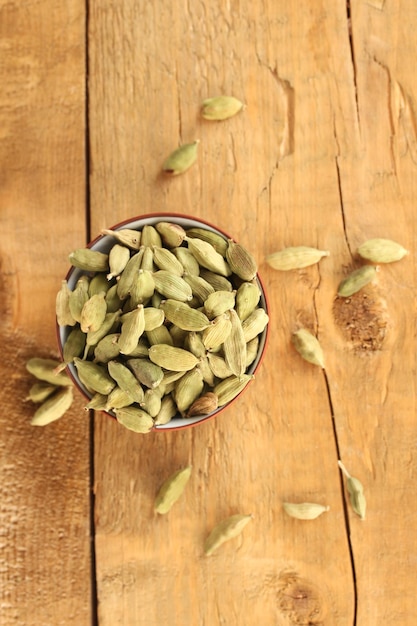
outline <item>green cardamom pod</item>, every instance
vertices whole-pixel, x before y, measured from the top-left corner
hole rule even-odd
[[[31,420],[31,425],[40,426],[46,425],[62,417],[71,406],[73,399],[73,387],[61,387],[51,396],[44,401],[36,411]]]
[[[242,110],[244,106],[242,102],[233,96],[221,96],[217,96],[203,100],[201,113],[203,118],[208,120],[217,121],[228,119],[232,117]]]
[[[197,158],[198,147],[199,141],[197,141],[183,145],[170,154],[163,164],[162,168],[164,172],[173,176],[181,174],[188,170],[195,162]]]
[[[348,297],[356,293],[361,289],[372,281],[376,276],[377,271],[379,270],[378,266],[366,265],[352,272],[339,284],[337,292],[339,296]]]
[[[297,351],[306,361],[324,368],[324,358],[323,351],[316,337],[307,330],[305,329],[301,329],[293,333],[292,338],[292,343]]]
[[[247,515],[237,514],[229,517],[219,523],[211,532],[207,538],[204,545],[204,551],[206,556],[209,556],[225,542],[238,536],[253,517],[252,515]]]
[[[154,508],[156,513],[161,514],[165,514],[169,512],[172,507],[177,501],[183,493],[186,486],[191,476],[192,468],[193,467],[189,466],[175,472],[164,481],[156,496]]]

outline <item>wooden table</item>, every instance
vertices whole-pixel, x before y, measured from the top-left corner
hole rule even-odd
[[[0,174],[2,368],[0,543],[0,621],[3,626],[123,625],[228,626],[313,624],[373,626],[414,623],[417,550],[416,479],[416,257],[417,143],[416,102],[417,12],[414,0],[392,0],[227,2],[211,0],[193,2],[81,0],[11,0],[0,4],[1,53]],[[79,394],[67,416],[43,429],[29,425],[33,407],[25,399],[32,380],[24,366],[30,356],[57,356],[54,297],[68,268],[68,253],[123,219],[153,211],[183,213],[205,218],[233,235],[256,255],[270,301],[270,342],[256,380],[234,407],[215,420],[185,431],[137,435],[101,414],[89,415]],[[412,252],[402,261],[381,267],[378,280],[350,300],[336,298],[337,283],[359,264],[356,247],[371,237],[393,238]],[[284,273],[267,267],[265,255],[291,245],[311,245],[331,252],[319,265]],[[153,497],[167,474],[192,463],[193,475],[183,497],[166,517],[153,514]],[[207,558],[201,547],[209,531],[220,520],[234,513],[253,513],[253,519],[241,535]],[[200,119],[201,100],[216,94],[232,94],[246,102],[246,110],[226,122],[212,123]],[[199,161],[185,174],[174,179],[161,176],[161,164],[174,147],[199,138]],[[290,344],[291,333],[302,325],[316,333],[325,351],[326,371],[304,362]],[[368,507],[364,522],[352,511],[337,458],[363,483]],[[282,501],[323,503],[331,509],[312,522],[292,519],[283,512]]]

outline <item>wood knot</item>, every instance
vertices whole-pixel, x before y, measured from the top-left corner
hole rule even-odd
[[[279,608],[289,619],[292,624],[301,624],[315,626],[322,624],[326,613],[326,609],[322,595],[318,588],[308,580],[301,577],[294,572],[287,572],[280,575],[277,587]]]
[[[354,350],[364,352],[373,352],[381,349],[386,335],[388,320],[387,307],[385,301],[374,285],[368,285],[353,295],[348,297],[336,297],[333,307],[333,314],[335,322],[345,339],[349,341]]]

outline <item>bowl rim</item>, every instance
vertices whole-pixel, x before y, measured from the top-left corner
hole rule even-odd
[[[166,424],[156,425],[150,430],[160,432],[182,430],[204,423],[219,415],[240,397],[254,381],[256,373],[264,360],[269,337],[270,319],[262,333],[262,345],[255,360],[256,364],[251,372],[253,377],[243,389],[231,400],[214,411],[206,415],[193,418],[173,418]],[[228,239],[238,241],[221,228],[202,218],[185,214],[172,212],[153,212],[132,217],[122,221],[106,229],[115,231],[127,228],[133,223],[140,222],[144,220],[159,221],[163,218],[167,221],[176,222],[177,220],[191,222],[202,225]],[[77,376],[74,365],[70,363],[66,365],[66,371],[77,388],[87,400],[92,399]],[[256,279],[260,287],[262,306],[269,316],[270,311],[268,298],[262,278],[257,271]],[[59,352],[63,361],[63,335],[65,327],[60,327],[56,320],[56,329]],[[85,248],[92,248],[104,239],[112,239],[111,235],[102,233],[86,244]],[[69,281],[74,273],[82,273],[83,271],[71,265],[64,280]],[[116,415],[104,410],[95,410],[115,420],[117,420]],[[180,424],[173,424],[175,419],[187,422]]]

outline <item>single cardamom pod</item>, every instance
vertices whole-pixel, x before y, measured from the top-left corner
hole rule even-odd
[[[253,363],[256,358],[258,354],[259,348],[259,336],[256,336],[248,342],[246,346],[247,350],[247,354],[246,367],[248,367]]]
[[[366,514],[366,501],[365,497],[362,483],[356,478],[350,475],[343,463],[339,459],[338,464],[346,478],[346,484],[349,495],[350,500],[353,511],[364,521]]]
[[[176,384],[173,396],[180,414],[184,416],[186,412],[194,401],[201,395],[204,387],[204,381],[201,373],[196,367],[193,370],[186,372],[184,376],[180,378]]]
[[[197,141],[183,145],[171,153],[164,162],[162,168],[164,172],[173,176],[181,174],[188,170],[195,162],[197,158],[198,147],[199,141]]]
[[[146,387],[153,389],[157,387],[162,382],[164,375],[162,368],[146,358],[140,358],[136,359],[129,359],[127,362],[129,367],[139,382]]]
[[[141,304],[147,304],[154,294],[155,288],[155,283],[151,271],[140,269],[137,276],[133,281],[130,291],[130,306],[134,308]]]
[[[235,304],[235,300],[236,292],[232,291],[217,290],[208,296],[204,304],[204,309],[208,318],[211,319],[215,318],[234,308]]]
[[[154,345],[149,348],[149,356],[150,360],[165,369],[172,371],[187,371],[192,369],[198,364],[198,359],[190,352],[181,348],[174,347],[166,344],[160,344],[158,345]]]
[[[154,508],[156,513],[160,514],[164,514],[168,513],[174,504],[180,497],[183,493],[186,486],[191,476],[192,466],[188,466],[175,472],[168,478],[164,482],[156,495]]]
[[[206,356],[199,358],[199,362],[196,368],[200,371],[203,381],[211,388],[213,388],[217,381],[216,381],[208,360]]]
[[[154,243],[153,244],[144,247],[143,255],[141,263],[140,269],[151,272],[157,271],[154,262],[154,253],[153,249]],[[149,235],[155,231],[157,237],[159,237],[159,233],[154,229],[150,231],[146,231],[150,234]],[[150,241],[152,241],[152,237],[149,237]]]
[[[113,381],[116,381],[118,386],[123,390],[130,394],[134,401],[139,404],[143,403],[144,396],[144,392],[139,382],[130,369],[120,362],[114,360],[108,362],[108,371]]]
[[[177,414],[177,408],[175,403],[171,395],[167,395],[161,399],[161,406],[158,414],[155,418],[155,426],[163,425],[169,423],[173,417]]]
[[[183,279],[189,284],[192,290],[193,296],[198,299],[199,305],[203,305],[210,294],[214,293],[214,288],[206,281],[200,276],[184,273]]]
[[[169,330],[165,325],[161,325],[161,326],[145,332],[148,343],[152,346],[152,345],[165,344],[173,346],[174,342]]]
[[[261,294],[259,287],[255,282],[243,282],[239,287],[236,293],[236,311],[242,322],[248,318],[258,306]]]
[[[153,274],[156,290],[167,298],[177,300],[184,302],[190,301],[193,297],[191,287],[187,284],[183,278],[165,270],[159,270]]]
[[[226,363],[223,357],[213,352],[209,352],[207,356],[208,362],[213,373],[216,378],[223,379],[229,378],[231,375],[232,377],[232,372]]]
[[[152,250],[153,246],[162,247],[162,240],[160,235],[155,226],[149,224],[145,224],[142,229],[141,238],[141,245]],[[151,269],[149,268],[143,268],[146,269]]]
[[[71,265],[88,272],[107,272],[109,268],[108,254],[86,248],[80,248],[82,249],[77,249],[70,253],[69,258]]]
[[[177,247],[172,249],[172,252],[182,265],[184,269],[184,273],[188,275],[198,276],[200,272],[200,267],[197,261],[188,248],[182,247]]]
[[[88,411],[89,409],[100,411],[105,411],[106,409],[107,400],[108,396],[99,393],[95,393],[89,402],[85,405],[84,409]]]
[[[187,230],[187,237],[196,238],[203,240],[212,245],[217,252],[223,257],[225,257],[227,248],[227,241],[222,235],[207,228],[193,227]]]
[[[246,343],[248,343],[264,331],[269,322],[269,316],[263,308],[259,307],[252,312],[242,323],[242,327]]]
[[[376,276],[377,271],[379,270],[378,266],[366,265],[352,272],[339,284],[337,292],[339,296],[348,297],[356,293],[361,289],[372,281]]]
[[[145,332],[153,330],[159,327],[164,323],[165,317],[164,311],[162,309],[153,307],[152,306],[148,306],[144,308],[144,318],[145,326],[144,328]]]
[[[204,545],[204,551],[206,556],[209,556],[225,542],[238,536],[243,530],[247,524],[254,517],[251,515],[236,514],[229,517],[219,523],[211,532],[207,538]]]
[[[226,259],[233,273],[235,274],[243,280],[250,281],[255,278],[257,271],[257,263],[252,255],[244,246],[229,239],[228,242],[228,246],[226,252]]]
[[[66,373],[57,369],[61,366],[60,362],[52,359],[46,359],[37,357],[33,357],[27,361],[26,366],[27,371],[38,379],[52,384],[58,386],[72,386],[72,381]]]
[[[44,401],[36,411],[31,420],[31,425],[38,426],[44,426],[62,417],[71,406],[73,399],[73,387],[61,387],[51,396]]]
[[[87,300],[82,308],[80,322],[81,329],[84,333],[95,332],[99,330],[105,319],[107,308],[107,304],[105,299],[106,293],[102,292],[94,295]]]
[[[319,366],[325,369],[323,351],[318,341],[315,336],[305,329],[300,329],[292,334],[292,343],[299,354],[308,362]]]
[[[114,230],[104,229],[100,232],[104,235],[108,235],[112,236],[120,243],[125,246],[129,247],[130,249],[137,250],[140,248],[141,238],[141,232],[131,229],[126,229]]]
[[[153,419],[158,415],[162,405],[161,396],[157,389],[147,389],[144,394],[144,399],[141,404],[141,408],[147,412]]]
[[[122,309],[123,303],[122,299],[118,296],[118,282],[109,288],[106,294],[107,313],[113,313],[117,311]]]
[[[285,271],[296,269],[301,269],[317,263],[325,256],[329,256],[329,252],[306,246],[299,246],[295,247],[289,247],[269,255],[266,259],[267,264],[274,269]]]
[[[310,520],[315,519],[323,513],[329,510],[330,507],[319,504],[307,502],[299,503],[294,503],[284,502],[283,507],[286,513],[291,517],[304,520]]]
[[[233,374],[239,377],[246,371],[246,342],[242,326],[241,321],[234,309],[231,309],[228,313],[231,324],[231,329],[224,342],[223,347],[226,362]]]
[[[186,416],[189,417],[201,416],[210,414],[218,408],[218,397],[212,392],[206,392],[195,400],[191,405],[188,410]]]
[[[227,278],[209,270],[205,268],[201,268],[200,272],[200,276],[210,284],[211,284],[215,291],[233,291],[233,286],[231,282]]]
[[[205,357],[206,353],[206,349],[202,340],[201,334],[197,332],[191,331],[186,336],[184,342],[184,348],[188,350],[194,354],[197,358],[201,358]]]
[[[223,314],[218,316],[211,321],[209,326],[203,331],[202,336],[203,345],[207,351],[214,350],[223,344],[227,340],[231,333],[232,329],[232,322],[228,314]]]
[[[74,364],[77,369],[78,375],[81,382],[84,386],[96,392],[107,396],[115,386],[115,381],[111,378],[106,370],[101,366],[95,363],[88,361],[84,361],[77,357],[74,360]]]
[[[167,299],[161,303],[160,308],[164,312],[166,319],[183,330],[190,331],[201,331],[209,326],[210,322],[206,315],[203,312],[193,309],[186,303],[171,299]]]
[[[77,282],[75,288],[69,295],[69,306],[70,312],[72,316],[77,322],[81,322],[81,313],[83,308],[85,304],[89,298],[89,281],[86,276],[82,276]]]
[[[139,304],[137,308],[127,314],[124,314],[121,329],[121,333],[118,341],[119,345],[120,353],[128,355],[135,349],[138,344],[139,339],[143,333],[145,328],[144,309],[143,305]]]
[[[211,244],[201,239],[195,238],[190,238],[187,233],[187,240],[188,248],[197,260],[199,265],[224,277],[230,276],[233,272],[221,254],[217,252]]]
[[[145,248],[141,247],[138,252],[132,255],[132,256],[126,265],[123,272],[119,278],[117,285],[117,294],[120,300],[124,300],[130,293],[133,283],[137,276],[140,268],[142,259],[144,254],[144,249]]]
[[[105,405],[104,410],[109,411],[113,410],[117,408],[123,408],[132,405],[134,402],[134,400],[130,394],[130,393],[122,389],[116,385],[107,397]]]
[[[101,292],[106,292],[110,289],[111,285],[107,278],[106,273],[100,272],[94,275],[91,279],[88,286],[88,293],[89,297],[100,293]]]
[[[178,224],[170,222],[161,221],[154,225],[157,231],[158,231],[164,244],[169,248],[175,248],[181,246],[185,238],[186,234],[185,230]]]
[[[250,381],[254,379],[253,375],[244,374],[239,377],[234,375],[222,380],[214,386],[213,391],[218,397],[219,406],[223,406],[235,398],[243,391]]]
[[[410,252],[396,242],[388,239],[378,238],[374,239],[371,239],[365,242],[359,247],[357,251],[360,256],[375,263],[389,263],[401,260],[405,256]]]
[[[118,422],[126,428],[135,432],[145,434],[150,432],[154,426],[154,421],[152,417],[142,409],[131,406],[113,410]]]
[[[115,244],[111,249],[109,253],[109,266],[110,272],[107,276],[107,280],[109,281],[113,278],[120,275],[123,271],[127,264],[130,259],[130,250],[126,247],[119,244]]]
[[[30,389],[26,400],[29,400],[34,403],[37,404],[44,402],[57,388],[57,386],[43,381],[40,381],[33,384]]]
[[[71,363],[75,357],[79,357],[83,353],[86,343],[86,334],[82,332],[78,326],[71,330],[67,338],[63,347],[63,359],[65,364]]]
[[[165,270],[169,272],[178,276],[182,276],[184,272],[184,269],[181,263],[173,253],[169,250],[165,248],[154,246],[153,251],[154,254],[153,259],[156,266],[161,270]]]
[[[216,121],[224,120],[232,117],[242,110],[244,106],[242,102],[233,96],[217,96],[211,98],[205,99],[202,104],[202,109],[201,114],[204,119]]]
[[[106,363],[114,359],[118,356],[120,352],[120,348],[118,342],[119,336],[120,338],[120,333],[111,333],[102,338],[97,344],[94,349],[94,361],[101,363]]]
[[[74,326],[76,322],[71,313],[69,305],[69,300],[71,292],[65,279],[62,282],[61,288],[57,294],[56,299],[56,312],[57,322],[59,326]]]

